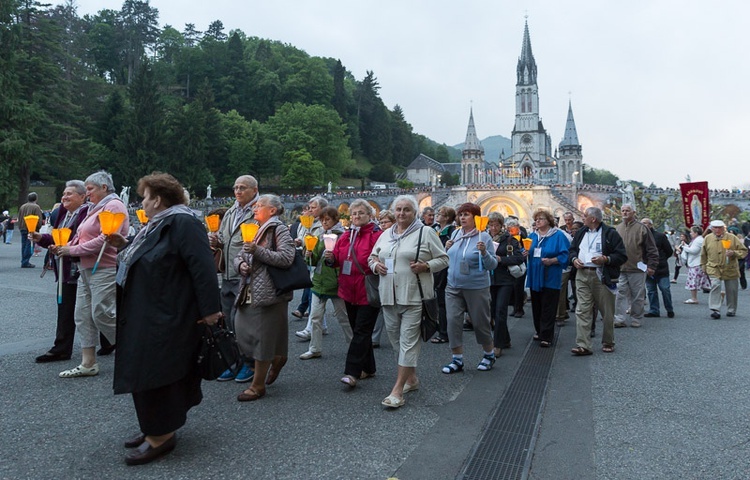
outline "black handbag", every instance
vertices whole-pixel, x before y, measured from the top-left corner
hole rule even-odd
[[[438,325],[439,313],[437,296],[426,300],[424,297],[423,291],[419,274],[416,274],[417,280],[422,306],[420,326],[421,336],[422,340],[426,342],[430,340],[438,330]],[[415,259],[416,263],[419,259],[419,251],[421,247],[422,232],[424,227],[420,228],[417,252]]]
[[[236,374],[240,367],[240,353],[233,334],[227,329],[223,318],[214,326],[205,325],[201,343],[201,347],[197,362],[200,375],[204,380],[214,380],[219,377],[222,373],[228,369]]]
[[[278,296],[295,290],[308,288],[312,287],[312,282],[310,272],[301,250],[296,250],[294,259],[292,265],[287,268],[281,268],[270,265],[266,265],[267,270],[276,288],[276,295]],[[276,237],[274,228],[272,240],[273,250],[276,251]]]
[[[358,261],[355,254],[353,258],[355,264],[364,277],[366,293],[368,304],[372,307],[377,308],[381,307],[379,292],[380,275],[376,274],[366,274],[364,270]]]

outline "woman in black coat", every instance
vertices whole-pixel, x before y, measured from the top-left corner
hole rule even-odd
[[[117,278],[119,295],[114,385],[115,394],[131,393],[142,433],[127,441],[124,446],[136,449],[124,459],[132,465],[147,463],[171,451],[176,443],[175,431],[184,424],[188,410],[202,401],[201,378],[197,370],[197,358],[204,324],[214,325],[220,317],[219,289],[213,259],[203,225],[184,204],[183,187],[169,174],[155,173],[140,179],[137,192],[144,198],[143,207],[150,221],[132,241],[129,247],[120,253]],[[109,242],[121,247],[127,241],[118,235],[112,235]]]

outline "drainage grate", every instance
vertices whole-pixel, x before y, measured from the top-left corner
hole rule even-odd
[[[540,348],[536,342],[530,342],[519,367],[507,391],[491,416],[485,429],[468,460],[459,478],[466,480],[483,480],[520,479],[526,477],[530,465],[531,455],[544,401],[548,378],[555,352],[555,348]],[[557,328],[555,342],[560,332]]]

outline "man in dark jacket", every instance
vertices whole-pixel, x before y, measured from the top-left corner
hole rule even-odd
[[[593,354],[590,336],[593,320],[593,308],[596,307],[601,313],[603,321],[602,351],[606,353],[614,352],[614,315],[615,297],[621,265],[628,259],[623,240],[615,229],[602,223],[602,210],[591,206],[585,212],[583,228],[578,231],[568,251],[573,265],[577,269],[576,280],[577,305],[576,310],[576,346],[570,351],[577,356],[589,355]]]
[[[649,305],[649,311],[643,316],[648,318],[660,317],[660,311],[658,294],[657,289],[661,291],[665,309],[669,318],[674,318],[674,311],[672,302],[669,278],[670,278],[668,261],[674,253],[673,249],[665,234],[655,231],[653,227],[653,221],[649,218],[643,218],[641,222],[650,230],[654,238],[659,255],[659,262],[654,274],[646,277],[646,288]]]

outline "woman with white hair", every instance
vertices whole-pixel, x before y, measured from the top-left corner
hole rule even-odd
[[[396,381],[390,393],[381,403],[386,407],[397,408],[405,404],[404,394],[418,389],[420,385],[415,372],[421,345],[420,338],[421,328],[422,298],[432,299],[435,295],[432,273],[448,267],[448,257],[434,228],[427,228],[417,217],[418,208],[416,199],[409,195],[400,195],[393,201],[392,208],[397,222],[377,240],[369,260],[370,269],[380,276],[379,292],[384,316],[385,327],[394,349],[398,351],[398,371]]]
[[[82,360],[80,366],[59,373],[60,378],[68,378],[97,375],[99,371],[95,350],[100,333],[111,343],[115,342],[116,321],[115,314],[116,285],[115,281],[117,248],[107,243],[101,229],[99,214],[104,211],[124,214],[125,218],[117,233],[126,237],[129,225],[126,207],[116,194],[111,175],[103,170],[90,175],[84,182],[86,193],[91,203],[84,219],[79,225],[76,233],[67,246],[50,246],[49,250],[56,255],[77,257],[76,265],[79,275],[75,309],[75,321],[82,348]],[[95,273],[93,269],[103,245],[104,250]]]

